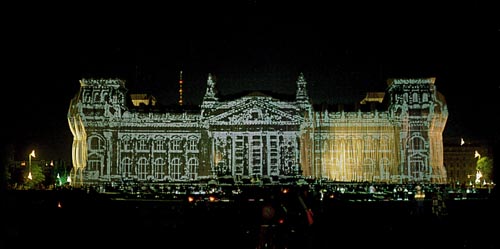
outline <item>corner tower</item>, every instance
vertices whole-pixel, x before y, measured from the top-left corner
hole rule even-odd
[[[388,80],[388,90],[390,97],[390,101],[389,113],[399,130],[400,173],[403,181],[427,181],[437,183],[445,183],[447,178],[443,162],[443,146],[442,135],[448,115],[447,107],[444,97],[436,89],[435,84],[435,78],[406,79],[392,79]]]

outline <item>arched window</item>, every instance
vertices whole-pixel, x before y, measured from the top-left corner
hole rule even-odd
[[[374,162],[371,158],[365,158],[363,161],[363,180],[366,181],[370,181],[373,179],[373,175],[375,167],[375,163]]]
[[[380,171],[380,179],[383,180],[389,180],[390,178],[390,173],[391,175],[390,168],[390,163],[388,158],[381,158],[379,163]]]
[[[91,179],[97,180],[102,173],[103,160],[103,156],[97,153],[93,153],[88,156],[87,163],[87,170],[86,168],[87,176],[90,180]]]
[[[179,180],[181,176],[181,166],[180,159],[178,158],[173,158],[169,166],[170,177],[174,180]]]
[[[135,174],[134,173],[132,168],[132,164],[130,158],[126,157],[122,159],[121,165],[121,169],[122,177],[130,177]]]
[[[191,158],[188,160],[187,167],[188,172],[186,172],[187,175],[189,180],[196,180],[197,178],[198,165],[198,161],[197,158]]]
[[[360,169],[362,168],[358,166],[354,158],[350,158],[350,157],[346,159],[346,167],[348,170],[348,180],[359,180],[358,178],[360,174]]]
[[[100,93],[99,91],[95,91],[93,94],[93,101],[96,102],[100,102]]]
[[[103,150],[104,148],[103,143],[104,145],[104,141],[99,137],[97,136],[93,136],[89,138],[90,142],[89,144],[90,146],[90,150],[94,151]]]
[[[419,97],[418,93],[414,92],[413,95],[412,100],[413,98],[413,103],[418,103],[419,101]]]
[[[157,180],[161,180],[163,179],[165,175],[164,172],[164,168],[165,164],[164,159],[160,157],[161,158],[156,158],[154,162],[153,168],[154,174],[155,179]]]
[[[146,158],[142,157],[141,159],[140,157],[137,163],[138,165],[138,177],[140,180],[144,180],[147,179],[148,171],[148,162]]]
[[[418,152],[425,151],[425,140],[423,137],[419,136],[413,136],[409,141],[409,146],[410,150],[414,152],[414,153]]]

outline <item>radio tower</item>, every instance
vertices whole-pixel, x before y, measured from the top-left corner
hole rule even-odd
[[[178,102],[181,107],[183,104],[183,95],[182,97],[183,91],[182,86],[183,82],[182,75],[182,70],[180,71],[179,86],[179,100]]]

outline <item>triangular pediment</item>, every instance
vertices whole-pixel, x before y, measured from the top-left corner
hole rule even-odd
[[[298,107],[288,102],[280,101],[268,96],[260,96],[252,95],[236,100],[227,102],[217,108],[216,113],[218,114],[211,116],[209,121],[213,124],[237,124],[242,125],[246,124],[250,125],[263,124],[293,124],[302,122],[302,116]]]

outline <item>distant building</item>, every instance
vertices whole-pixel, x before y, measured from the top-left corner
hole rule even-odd
[[[156,99],[154,96],[147,94],[130,94],[130,98],[133,105],[133,106],[138,107],[142,105],[147,106],[155,106],[156,104]]]
[[[447,176],[443,161],[443,144],[442,135],[448,115],[445,99],[435,88],[435,78],[389,79],[387,92],[367,93],[366,98],[357,103],[354,111],[313,107],[308,95],[306,78],[300,74],[296,83],[295,100],[281,100],[257,91],[237,99],[221,100],[217,93],[216,83],[212,75],[208,76],[206,92],[199,110],[163,111],[134,107],[124,81],[117,79],[80,79],[80,90],[71,101],[68,116],[69,125],[74,137],[72,156],[75,182],[79,184],[129,180],[150,182],[185,181],[231,177],[236,180],[268,178],[274,180],[284,177],[301,175],[305,177],[335,181],[416,182],[446,183]],[[133,95],[133,99],[147,99],[151,103],[151,96]]]
[[[487,156],[491,157],[491,149],[487,141],[477,140],[478,139],[465,141],[459,137],[450,137],[444,140],[444,150],[443,154],[445,167],[447,172],[448,182],[459,185],[475,185],[477,170],[476,168],[479,157],[483,156]]]

